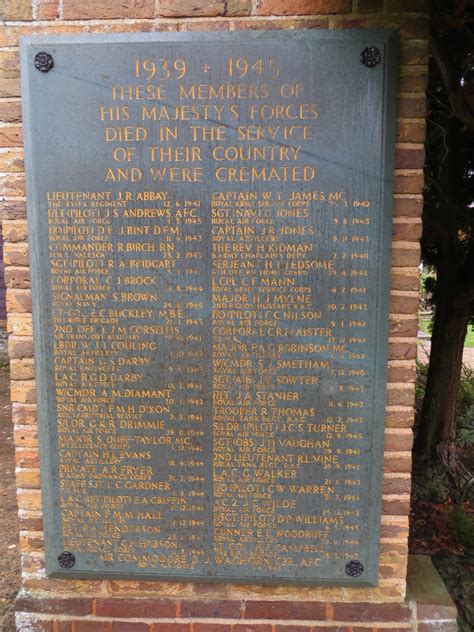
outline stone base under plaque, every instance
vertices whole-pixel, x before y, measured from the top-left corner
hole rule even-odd
[[[314,601],[273,599],[269,600],[233,599],[230,587],[228,598],[211,599],[207,596],[202,598],[166,598],[138,595],[134,597],[113,596],[109,594],[49,596],[34,592],[22,592],[17,599],[17,631],[22,632],[258,632],[401,632],[457,632],[456,609],[441,579],[428,556],[412,556],[409,563],[407,600],[403,602],[383,602],[379,603]],[[137,582],[136,591],[146,590],[146,582]]]

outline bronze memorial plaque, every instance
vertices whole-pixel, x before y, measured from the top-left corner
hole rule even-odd
[[[266,32],[94,35],[30,37],[21,42],[27,181],[43,499],[48,574],[59,577],[118,577],[231,582],[374,585],[377,581],[386,369],[396,53],[396,38],[393,31]]]

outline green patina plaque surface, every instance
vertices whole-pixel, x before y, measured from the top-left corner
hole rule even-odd
[[[82,35],[27,38],[21,43],[29,223],[47,571],[57,577],[118,577],[231,582],[374,585],[377,580],[386,366],[396,53],[396,39],[393,31],[285,32],[274,33]]]

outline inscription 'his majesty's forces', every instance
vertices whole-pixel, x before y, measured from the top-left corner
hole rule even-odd
[[[393,37],[389,31],[90,36],[27,38],[22,49],[27,153],[28,197],[42,460],[47,572],[55,576],[116,576],[199,581],[375,584],[377,573],[387,326],[387,282],[393,131],[389,124],[393,93]],[[370,43],[382,51],[382,64],[370,69],[360,63],[360,53]],[[39,51],[47,51],[55,61],[48,73],[39,73],[33,62]],[[63,550],[73,553],[65,569]],[[348,575],[356,560],[358,572]]]

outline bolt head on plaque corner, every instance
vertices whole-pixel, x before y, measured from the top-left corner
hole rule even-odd
[[[345,567],[345,571],[348,576],[354,578],[360,577],[364,571],[364,566],[361,561],[357,560],[352,560],[347,562]]]
[[[35,55],[34,64],[37,70],[41,72],[46,73],[50,71],[54,67],[54,62],[53,57],[48,53],[43,51],[39,52]]]
[[[372,68],[376,66],[380,63],[381,59],[381,53],[377,47],[373,46],[374,47],[367,47],[362,50],[360,57],[361,63],[367,67]]]
[[[75,555],[71,552],[67,551],[63,551],[58,557],[59,566],[66,569],[71,568],[74,566],[76,560]]]

